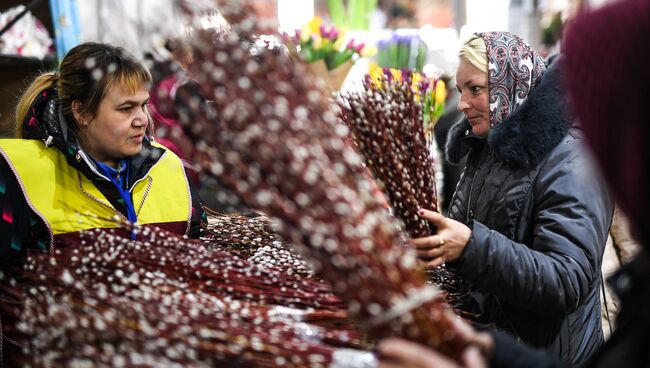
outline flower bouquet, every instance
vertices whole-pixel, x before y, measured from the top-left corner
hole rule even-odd
[[[345,32],[332,25],[325,25],[320,17],[316,17],[300,29],[295,31],[295,35],[291,37],[285,34],[284,39],[290,51],[304,61],[313,74],[324,80],[330,92],[339,90],[354,61],[360,57],[372,56],[376,52],[376,48],[351,39],[346,42]]]

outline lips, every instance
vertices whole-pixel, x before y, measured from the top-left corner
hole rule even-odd
[[[480,116],[467,116],[467,118],[472,125],[476,125],[477,124],[479,119],[480,119]]]
[[[138,135],[130,137],[130,139],[136,142],[142,142],[144,135],[145,134],[138,134]]]

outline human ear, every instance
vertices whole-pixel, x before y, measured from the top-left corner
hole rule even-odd
[[[71,105],[73,115],[80,127],[84,127],[88,125],[84,118],[83,120],[82,106],[81,102],[77,100],[74,100]]]

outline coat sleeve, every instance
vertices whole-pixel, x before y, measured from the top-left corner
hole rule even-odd
[[[192,203],[192,210],[190,222],[190,228],[187,235],[192,238],[197,238],[202,236],[207,227],[207,214],[203,207],[199,196],[198,191],[192,180],[189,180],[189,174],[185,173],[187,174],[191,197]]]
[[[503,332],[492,330],[487,332],[491,335],[494,342],[494,349],[489,360],[489,367],[508,368],[559,368],[563,366],[551,353],[542,349],[534,348],[522,342],[518,341],[512,336]]]
[[[19,184],[13,172],[10,168],[3,156],[0,155],[0,261],[13,260],[24,253],[25,249],[32,248],[43,250],[47,249],[49,242],[49,235],[45,226],[35,213],[29,207]]]
[[[528,244],[518,243],[476,221],[473,225],[472,235],[464,251],[456,265],[458,273],[478,288],[496,296],[502,301],[543,314],[553,315],[571,313],[588,294],[599,277],[602,258],[613,211],[613,204],[603,182],[596,174],[591,163],[585,159],[586,153],[580,149],[579,142],[575,140],[559,144],[568,146],[555,151],[540,170],[532,190],[534,212],[530,217],[533,223],[529,224],[532,234]]]

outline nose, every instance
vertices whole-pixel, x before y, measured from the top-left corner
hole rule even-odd
[[[133,118],[132,125],[135,127],[144,127],[148,124],[149,120],[149,114],[145,107],[144,109],[139,110],[137,115]]]
[[[462,92],[459,98],[457,106],[457,110],[460,112],[462,112],[469,108],[470,106],[468,102],[466,100],[463,93]]]

